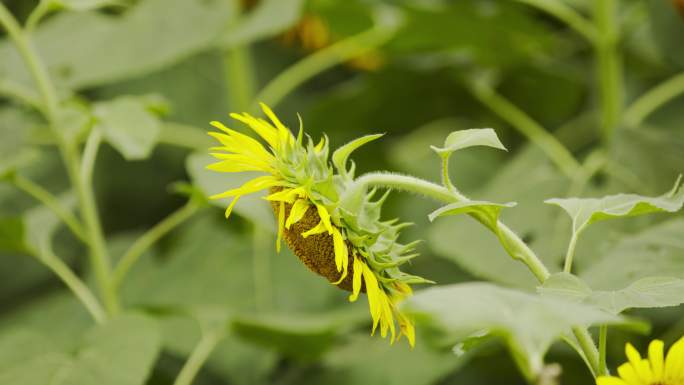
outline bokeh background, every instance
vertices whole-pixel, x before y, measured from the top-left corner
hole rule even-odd
[[[440,145],[451,130],[494,127],[509,152],[483,148],[460,152],[453,157],[452,178],[464,193],[478,198],[520,203],[502,216],[555,270],[560,270],[568,236],[568,220],[560,210],[543,204],[544,199],[569,195],[596,196],[625,191],[653,195],[667,191],[684,167],[684,97],[675,98],[641,122],[617,122],[613,136],[606,141],[599,130],[601,109],[595,51],[582,36],[545,12],[514,0],[417,0],[395,1],[329,0],[123,0],[97,10],[59,12],[48,16],[34,30],[35,43],[60,91],[77,105],[90,107],[124,98],[143,100],[157,133],[141,149],[105,144],[98,156],[94,179],[100,214],[114,256],[119,256],[137,236],[185,204],[188,183],[207,195],[239,183],[231,177],[205,173],[208,121],[231,122],[228,113],[254,109],[254,101],[266,100],[290,127],[298,127],[298,112],[312,138],[327,134],[334,148],[364,134],[383,132],[386,136],[353,154],[360,172],[387,169],[438,181],[441,164],[429,145]],[[493,341],[465,354],[454,354],[451,346],[419,337],[415,350],[371,336],[365,301],[349,305],[345,294],[309,272],[288,250],[275,254],[272,215],[263,201],[247,199],[237,205],[237,215],[225,222],[222,209],[207,205],[166,236],[135,265],[121,287],[124,304],[155,317],[162,331],[163,349],[146,383],[170,384],[200,337],[206,319],[230,317],[229,332],[216,348],[194,384],[525,384],[504,346]],[[36,203],[7,182],[0,185],[0,336],[30,329],[64,351],[74,351],[92,321],[76,300],[44,266],[22,252],[12,232]],[[438,206],[413,195],[391,194],[384,215],[415,223],[401,240],[425,239],[408,270],[442,284],[481,280],[534,290],[535,278],[506,255],[492,236],[468,218],[429,222],[426,215]],[[677,214],[627,220],[594,226],[580,241],[576,265],[580,275],[595,288],[619,288],[649,271],[684,277],[684,218]],[[622,0],[618,2],[619,46],[625,105],[664,80],[684,70],[684,18],[681,2],[665,0]],[[68,191],[68,180],[43,119],[28,106],[9,97],[0,99],[0,151],[5,159],[24,146],[31,146],[39,155],[20,172],[58,195]],[[564,174],[546,153],[477,91],[482,88],[517,107],[563,143],[579,161],[600,157],[592,177],[582,181]],[[682,306],[633,314],[652,321],[652,334],[670,342],[684,333]],[[577,356],[560,343],[553,347],[546,361],[562,364],[562,384],[587,384],[593,381]],[[66,229],[57,230],[54,248],[80,275],[90,277],[85,249]],[[6,38],[0,39],[0,78],[32,87],[31,79]],[[618,330],[611,333],[610,365],[621,362],[624,340],[642,344],[649,337]],[[20,20],[25,20],[38,1],[2,0]],[[565,4],[590,17],[594,1],[589,0],[548,0]],[[137,119],[128,120],[131,132],[144,132]],[[0,358],[28,354],[0,349]],[[202,316],[184,314],[176,309],[201,309]]]

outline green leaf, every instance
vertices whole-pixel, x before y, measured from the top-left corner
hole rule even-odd
[[[63,352],[42,342],[47,337],[25,332],[14,332],[0,340],[1,351],[9,351],[24,359],[14,359],[10,366],[0,366],[0,383],[28,385],[89,385],[95,383],[106,385],[143,385],[159,353],[160,337],[156,324],[148,318],[138,315],[123,315],[104,324],[93,328],[86,333],[75,353]]]
[[[582,269],[580,264],[579,276],[593,288],[598,289],[614,290],[624,288],[639,279],[655,276],[666,276],[684,279],[684,242],[682,242],[682,232],[684,228],[684,219],[678,218],[667,221],[634,234],[626,234],[596,262]]]
[[[486,220],[485,225],[492,229],[498,229],[497,223],[500,212],[504,208],[516,207],[516,202],[510,202],[502,204],[483,201],[465,201],[463,202],[457,202],[442,207],[434,211],[428,216],[430,221],[434,221],[437,217],[476,213],[482,215]]]
[[[464,283],[428,289],[418,293],[407,301],[405,309],[421,319],[425,319],[439,329],[447,332],[450,337],[462,340],[485,328],[490,334],[503,336],[520,368],[528,378],[533,378],[543,369],[543,357],[552,343],[575,326],[588,326],[598,324],[621,324],[627,322],[622,318],[605,312],[595,307],[575,303],[557,298],[552,299],[533,294],[500,287],[486,283]]]
[[[245,15],[240,17],[238,21],[229,27],[227,31],[219,38],[218,45],[223,48],[228,48],[241,45],[247,45],[257,41],[272,37],[285,30],[293,26],[300,18],[304,2],[303,0],[264,0],[259,2],[255,9]]]
[[[649,197],[633,194],[621,194],[597,198],[569,198],[563,199],[557,198],[546,200],[545,203],[556,205],[565,210],[572,219],[573,233],[578,234],[587,226],[598,221],[616,218],[643,215],[658,212],[675,212],[681,209],[684,202],[684,191],[681,187],[680,183],[682,179],[680,175],[671,191],[659,197]]]
[[[231,173],[221,173],[209,170],[205,167],[216,160],[207,154],[199,153],[193,153],[187,158],[186,167],[192,181],[207,197],[234,188],[238,187],[250,180],[259,175],[253,172]],[[275,232],[275,224],[274,215],[268,203],[261,198],[265,196],[265,192],[247,195],[242,197],[233,209],[236,213],[258,225],[263,229]],[[227,199],[209,200],[212,205],[224,208],[231,202]]]
[[[607,291],[592,291],[590,287],[579,278],[567,273],[559,273],[551,276],[538,290],[543,294],[552,295],[598,307],[614,314],[618,314],[628,309],[637,308],[656,308],[674,306],[684,303],[684,279],[669,277],[649,277],[640,279],[622,289]]]
[[[65,12],[58,14],[39,25],[33,36],[36,47],[50,72],[51,77],[59,88],[78,89],[94,87],[149,73],[174,64],[195,54],[210,49],[218,37],[235,16],[237,3],[232,1],[162,0],[146,0],[138,2],[125,12],[118,15],[108,15],[94,11],[84,12]],[[33,87],[32,79],[16,48],[5,38],[0,44],[0,76]]]
[[[456,151],[467,148],[477,146],[486,146],[506,151],[506,149],[499,139],[495,131],[489,127],[485,129],[471,129],[455,131],[448,135],[442,148],[432,146],[430,147],[442,157],[447,156]]]
[[[21,253],[27,251],[24,240],[25,238],[25,231],[24,222],[21,217],[7,217],[3,218],[0,218],[0,250],[7,252],[17,252]]]
[[[156,144],[161,130],[161,125],[157,116],[149,111],[140,99],[133,97],[121,97],[111,101],[97,103],[94,108],[94,114],[97,119],[97,128],[101,129],[106,140],[128,160],[138,160],[147,158]]]
[[[356,307],[357,312],[351,313],[345,311],[335,312],[326,315],[322,314],[261,314],[252,317],[240,316],[232,320],[232,328],[234,333],[247,340],[258,345],[270,347],[287,356],[305,360],[311,360],[317,358],[334,346],[341,330],[349,329],[349,326],[359,324],[359,321],[365,321],[367,316],[365,309]]]
[[[354,172],[353,165],[350,171],[346,167],[347,160],[351,153],[365,144],[383,136],[385,134],[374,134],[372,135],[367,135],[357,138],[335,150],[332,156],[332,161],[339,173],[343,175],[349,175],[350,178],[353,178]]]

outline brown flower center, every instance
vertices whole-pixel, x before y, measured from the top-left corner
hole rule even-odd
[[[284,229],[283,236],[288,246],[301,261],[312,271],[324,277],[331,283],[337,282],[343,274],[336,269],[333,236],[326,233],[311,235],[305,239],[301,234],[316,226],[320,220],[318,213],[314,206],[310,206],[306,213],[301,220],[291,225],[289,229]],[[349,252],[348,261],[348,273],[344,280],[337,285],[340,288],[348,291],[352,291],[353,273],[353,262],[354,248],[352,244],[346,241]],[[277,219],[279,212],[280,202],[273,201],[271,204]],[[285,202],[285,220],[289,216],[292,205]],[[365,293],[365,286],[362,281],[361,291]],[[271,189],[271,193],[277,192],[280,189]]]

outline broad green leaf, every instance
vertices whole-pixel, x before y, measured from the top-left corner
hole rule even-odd
[[[24,352],[25,359],[13,362],[11,367],[3,366],[0,371],[0,383],[23,385],[89,385],[95,383],[106,385],[143,385],[150,372],[159,353],[160,337],[155,323],[148,318],[138,315],[124,315],[87,331],[75,353],[58,350],[40,342],[48,337],[22,332],[14,332],[0,341],[3,350],[17,351],[19,356]]]
[[[349,330],[350,326],[357,325],[367,319],[366,308],[354,307],[357,311],[351,313],[343,311],[326,314],[260,314],[256,316],[239,316],[232,320],[232,330],[239,336],[258,345],[273,348],[284,355],[300,359],[309,360],[317,358],[334,346],[341,331]]]
[[[442,147],[431,146],[431,148],[441,156],[447,156],[456,151],[467,148],[477,146],[485,146],[503,150],[507,150],[500,141],[495,131],[489,127],[485,129],[471,129],[455,131],[448,135]]]
[[[65,12],[58,14],[42,23],[33,34],[35,44],[58,88],[77,89],[97,86],[148,73],[174,64],[195,54],[209,49],[235,16],[237,3],[232,1],[158,0],[145,0],[138,3],[120,15],[106,15],[95,11],[83,12]],[[33,86],[32,79],[16,50],[6,38],[0,42],[0,76]]]
[[[358,333],[338,342],[337,347],[325,355],[321,363],[325,371],[306,381],[307,384],[316,385],[380,384],[387,385],[429,385],[439,383],[450,373],[463,366],[467,361],[467,356],[457,357],[451,354],[432,349],[421,340],[417,341],[415,348],[411,349],[404,339],[392,345],[385,340],[378,338],[369,337],[367,333]]]
[[[658,212],[677,212],[684,204],[684,191],[680,183],[682,178],[680,176],[671,191],[659,197],[647,197],[634,194],[621,194],[597,198],[569,198],[563,199],[557,198],[546,200],[546,203],[558,206],[565,210],[572,219],[573,231],[577,235],[587,226],[598,221],[616,218],[636,216]]]
[[[678,218],[667,221],[634,234],[626,234],[596,262],[582,269],[580,264],[579,276],[594,289],[611,290],[617,290],[623,288],[640,279],[655,276],[666,276],[684,279],[684,242],[682,238],[682,232],[684,228],[684,219]]]
[[[271,37],[293,26],[300,18],[304,2],[303,0],[263,0],[258,3],[255,9],[242,16],[233,24],[228,29],[218,40],[218,46],[225,48],[248,44]]]
[[[656,308],[681,305],[684,301],[684,279],[669,277],[649,277],[640,279],[622,289],[610,291],[592,291],[590,287],[579,278],[573,275],[565,273],[559,273],[551,276],[539,289],[542,294],[553,295],[567,299],[595,306],[617,315],[628,309],[637,308]]]
[[[484,201],[465,201],[463,202],[457,202],[442,207],[432,212],[429,216],[430,221],[434,221],[437,217],[476,213],[481,214],[486,221],[486,225],[491,229],[495,230],[498,228],[497,223],[500,212],[503,208],[508,208],[516,206],[516,202],[511,202],[503,204],[495,203]]]
[[[339,173],[346,176],[349,172],[349,177],[353,179],[354,173],[353,165],[349,171],[346,166],[347,160],[351,153],[365,144],[383,136],[385,134],[374,134],[372,135],[368,135],[355,139],[348,143],[340,147],[333,152],[332,161]]]
[[[681,42],[679,38],[684,32],[684,24],[676,6],[681,3],[662,1],[649,1],[650,20],[650,24],[655,36],[655,42],[662,53],[666,57],[680,68],[684,68],[684,54],[681,49]]]
[[[624,324],[624,319],[591,306],[565,301],[559,298],[550,299],[537,295],[500,287],[486,283],[466,283],[428,289],[418,293],[407,301],[405,309],[416,316],[425,318],[439,329],[446,331],[450,336],[461,340],[484,329],[491,334],[502,336],[506,341],[516,361],[527,378],[534,378],[543,367],[543,357],[552,343],[575,326],[589,326],[597,324]]]
[[[58,121],[59,130],[58,134],[68,143],[76,143],[82,140],[85,135],[91,127],[93,123],[93,119],[92,112],[84,105],[75,101],[69,101],[71,102],[64,103],[59,110]]]
[[[128,160],[138,160],[148,158],[157,142],[161,127],[160,122],[156,115],[149,111],[140,99],[132,97],[121,97],[111,101],[97,103],[94,108],[94,114],[97,120],[97,129],[102,130],[103,135],[108,142]]]
[[[209,170],[205,167],[216,160],[207,154],[193,153],[187,158],[186,167],[192,181],[207,197],[238,187],[260,174],[253,172],[231,173],[221,173]],[[242,197],[234,208],[234,211],[241,216],[248,219],[259,226],[263,229],[273,232],[275,231],[275,224],[274,215],[268,202],[262,199],[266,192],[247,195]],[[219,200],[210,200],[210,204],[220,207],[225,208],[230,202],[229,198]]]

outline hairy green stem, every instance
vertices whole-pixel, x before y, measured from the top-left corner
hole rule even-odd
[[[602,325],[599,329],[599,364],[598,375],[609,375],[607,367],[606,356],[607,343],[608,325]]]
[[[112,275],[112,285],[115,289],[119,288],[125,277],[132,267],[146,251],[158,241],[175,228],[193,216],[199,209],[199,204],[190,199],[190,201],[155,225],[136,240],[124,254],[118,263]]]
[[[468,198],[457,192],[452,192],[442,186],[411,176],[390,173],[379,172],[365,174],[356,179],[357,187],[362,188],[374,186],[396,189],[420,194],[444,203],[450,203],[468,201]],[[544,282],[550,275],[548,270],[535,254],[514,231],[499,221],[497,225],[499,229],[492,229],[502,242],[507,252],[515,259],[521,260],[530,270],[540,282]],[[480,215],[476,213],[470,215],[481,223],[488,222]]]
[[[356,188],[361,189],[374,186],[395,189],[420,194],[444,203],[450,203],[469,200],[458,192],[450,192],[447,188],[415,177],[383,172],[376,172],[363,175],[356,179]],[[516,233],[499,221],[496,229],[490,229],[496,232],[507,252],[514,258],[523,262],[534,275],[541,284],[551,275],[543,263]],[[598,371],[598,351],[592,337],[586,329],[573,327],[573,332],[578,341],[581,350],[580,354],[585,357],[594,376]],[[483,224],[487,221],[477,214],[470,215]]]
[[[306,57],[280,73],[261,90],[255,99],[274,107],[286,96],[302,84],[324,71],[334,66],[354,58],[386,43],[394,34],[396,29],[379,25],[361,33],[345,39],[318,51]]]
[[[59,149],[72,184],[77,193],[80,205],[80,209],[87,232],[92,263],[103,300],[109,314],[117,313],[119,307],[116,293],[111,289],[109,281],[111,267],[104,237],[100,224],[92,189],[81,177],[79,169],[80,157],[76,144],[68,143],[61,133],[59,125],[59,101],[55,87],[51,80],[44,64],[41,60],[27,35],[5,5],[0,2],[0,24],[4,26],[26,64],[42,97],[45,107],[43,111],[51,129],[56,138]]]
[[[600,130],[605,143],[608,144],[612,141],[613,133],[620,121],[624,101],[622,75],[622,64],[618,48],[619,34],[617,15],[617,0],[595,0],[594,5],[594,16],[596,27],[599,33],[594,45],[597,59],[597,75],[599,87],[599,95],[601,110]]]
[[[225,335],[223,330],[211,330],[213,331],[204,332],[199,342],[191,353],[172,385],[191,385],[196,376],[217,345]]]
[[[69,210],[63,206],[55,196],[41,186],[18,174],[14,174],[10,180],[15,186],[46,206],[61,219],[74,235],[81,240],[87,243],[87,237],[86,233],[77,217]]]
[[[626,109],[624,116],[625,123],[634,127],[641,125],[644,120],[652,113],[666,103],[678,96],[684,94],[684,71],[658,85],[641,96]]]
[[[594,42],[597,38],[598,32],[593,24],[567,4],[561,1],[535,0],[516,0],[522,3],[541,10],[564,22],[571,28],[587,39],[590,42]]]
[[[106,318],[106,314],[99,302],[90,290],[72,270],[58,257],[51,252],[45,251],[38,259],[57,275],[81,302],[97,323],[102,323]]]
[[[572,178],[581,171],[581,166],[571,153],[561,142],[523,111],[493,89],[487,85],[481,84],[472,84],[470,88],[476,98],[485,105],[510,124],[533,143],[541,149],[547,156],[567,177]]]

